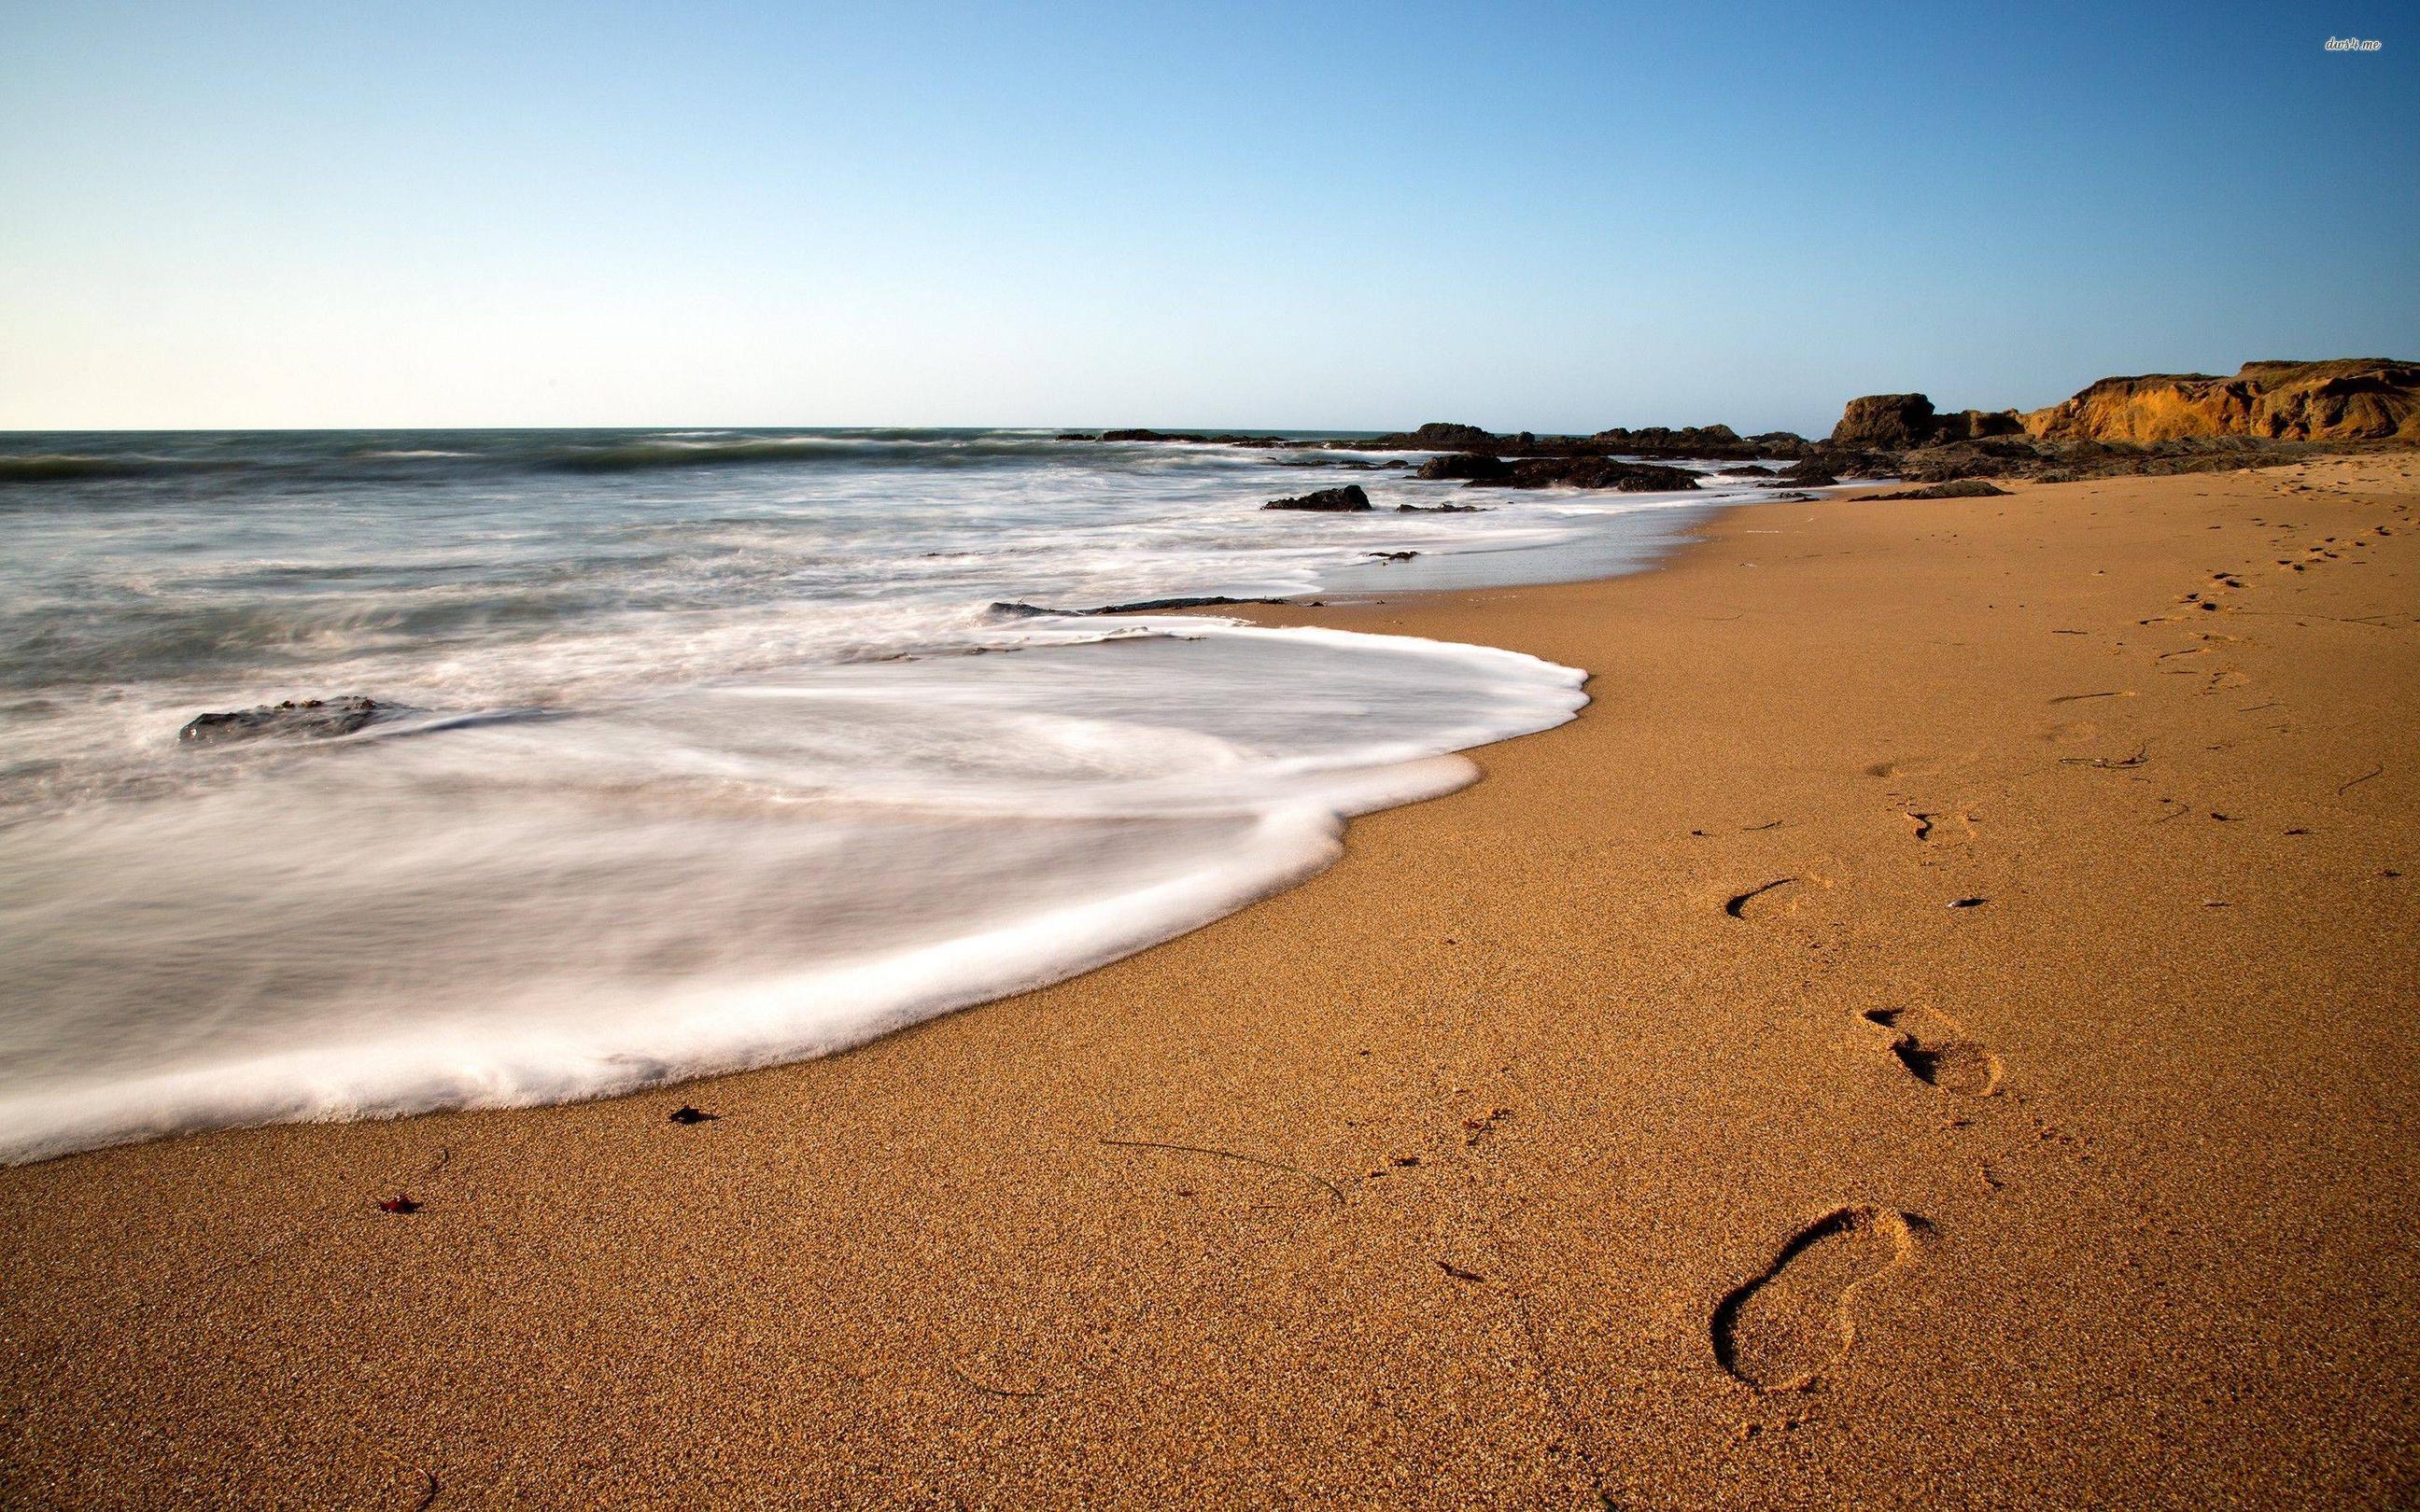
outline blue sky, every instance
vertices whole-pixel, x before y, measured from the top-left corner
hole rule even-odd
[[[2107,373],[2222,369],[2262,357],[2420,356],[2420,34],[2409,6],[1988,7],[1481,5],[930,6],[315,4],[53,5],[0,3],[0,427],[414,424],[1099,424],[1374,428],[1444,418],[1535,430],[1713,422],[1823,431],[1851,394],[1920,388],[1946,407],[2040,406]],[[2329,54],[2330,35],[2380,39],[2377,54]]]

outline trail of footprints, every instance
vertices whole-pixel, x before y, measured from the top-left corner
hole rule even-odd
[[[1782,1242],[1766,1267],[1725,1294],[1714,1308],[1709,1330],[1715,1361],[1732,1379],[1760,1395],[1811,1389],[1847,1356],[1856,1342],[1855,1304],[1860,1292],[1916,1261],[1922,1221],[1890,1208],[1847,1203],[1812,1218]],[[1926,1006],[1867,1010],[1861,1019],[1885,1033],[1885,1048],[1909,1077],[1936,1092],[1961,1098],[1988,1098],[2001,1090],[2005,1065],[1989,1046],[1967,1036],[1954,1018]],[[2204,587],[2180,595],[2173,610],[2140,622],[2150,625],[2234,609],[2227,598],[2247,586],[2240,573],[2220,569],[2210,574]],[[2330,537],[2301,548],[2276,561],[2279,567],[2301,573],[2368,544],[2365,538],[2393,533],[2381,524],[2350,538]],[[1972,836],[1972,816],[1912,808],[1903,812],[1916,842],[1931,844],[1945,839],[1945,818]],[[1734,918],[1753,917],[1753,904],[1798,879],[1785,877],[1732,896],[1724,908]],[[2204,633],[2198,645],[2168,656],[2190,658],[2236,640],[2234,637]],[[2134,696],[2131,689],[2072,695],[2053,702]],[[2230,671],[2211,675],[2213,686],[2234,686],[2243,675]],[[1869,767],[1869,776],[1900,776],[1898,763]],[[1982,1178],[1991,1191],[2002,1185],[1988,1165]]]
[[[1716,1363],[1731,1379],[1760,1396],[1810,1390],[1849,1354],[1856,1340],[1855,1303],[1862,1290],[1916,1261],[1922,1221],[1894,1209],[1862,1203],[1838,1205],[1811,1219],[1785,1240],[1765,1267],[1719,1299],[1709,1321],[1710,1341]],[[1939,1093],[1963,1099],[1996,1095],[2005,1078],[2005,1064],[1988,1045],[1967,1035],[1957,1020],[1933,1008],[1920,1005],[1867,1010],[1862,1022],[1885,1032],[1883,1047],[1910,1079]],[[1954,837],[1971,840],[1976,832],[1971,812],[1912,807],[1901,810],[1914,841],[1929,847]],[[1754,919],[1758,903],[1801,880],[1784,876],[1730,897],[1723,909],[1732,918]],[[1881,764],[1867,775],[1899,776],[1898,764]],[[1983,1179],[1991,1191],[2000,1186],[1986,1165]]]
[[[1919,1220],[1892,1209],[1852,1203],[1825,1211],[1792,1234],[1764,1269],[1725,1295],[1715,1306],[1709,1330],[1716,1361],[1733,1380],[1760,1394],[1807,1391],[1849,1353],[1856,1338],[1854,1301],[1862,1288],[1915,1261]],[[1889,1033],[1886,1049],[1912,1078],[1943,1093],[1970,1098],[1995,1095],[2006,1075],[2002,1061],[1988,1046],[1965,1036],[1956,1020],[1930,1007],[1877,1009],[1862,1014],[1864,1021]]]

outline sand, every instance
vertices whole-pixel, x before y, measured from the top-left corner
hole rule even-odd
[[[2005,500],[1770,504],[1727,514],[1661,568],[1605,583],[1435,595],[1265,616],[1500,644],[1592,670],[1594,703],[1575,724],[1477,752],[1487,779],[1457,795],[1356,822],[1344,861],[1313,882],[1113,966],[825,1060],[582,1106],[226,1133],[0,1172],[0,1496],[18,1505],[472,1506],[2331,1506],[2396,1504],[2420,1489],[2420,461],[2374,457],[2257,472],[2030,486]],[[426,1205],[406,1217],[371,1205],[401,1189]]]

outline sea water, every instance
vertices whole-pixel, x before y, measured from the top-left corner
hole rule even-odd
[[[1002,600],[1069,609],[1181,594],[1300,595],[1596,575],[1642,560],[1725,492],[1632,495],[1476,489],[1305,461],[1403,462],[1382,454],[1063,440],[1027,431],[9,434],[0,438],[0,1162],[210,1126],[566,1100],[832,1051],[931,1015],[1069,976],[1211,920],[1329,864],[1348,816],[1450,791],[1475,774],[1455,750],[1562,723],[1585,702],[1581,671],[1492,648],[1164,614],[1003,613]],[[389,717],[339,738],[179,743],[194,713],[341,694],[375,698]],[[1381,507],[1352,516],[1264,512],[1264,500],[1354,481]],[[1478,514],[1395,512],[1450,501],[1493,506]]]

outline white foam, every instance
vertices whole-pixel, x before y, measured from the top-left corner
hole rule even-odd
[[[1490,648],[1318,629],[1274,630],[1187,619],[1084,627],[1095,643],[877,666],[830,666],[628,702],[568,719],[450,727],[229,761],[211,785],[148,804],[68,810],[0,832],[0,975],[16,988],[0,1092],[0,1161],[24,1161],[130,1139],[240,1124],[554,1102],[826,1053],[936,1014],[1062,979],[1197,927],[1327,866],[1350,815],[1451,791],[1476,771],[1450,751],[1563,723],[1585,702],[1579,671]]]

